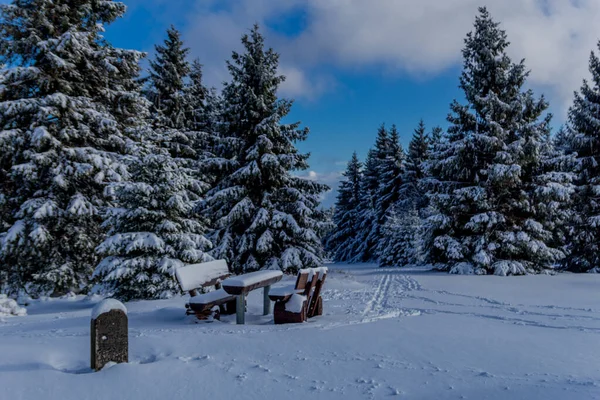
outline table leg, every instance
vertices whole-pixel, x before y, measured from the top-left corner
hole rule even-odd
[[[263,303],[263,315],[269,315],[271,312],[271,300],[270,302],[269,296],[270,286],[265,286],[263,290],[263,294],[264,298]]]
[[[245,324],[245,294],[242,294],[237,296],[236,303],[236,324]]]

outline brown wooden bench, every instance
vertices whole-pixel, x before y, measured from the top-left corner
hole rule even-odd
[[[221,281],[227,278],[230,274],[225,260],[218,260],[210,262],[183,266],[176,269],[175,275],[183,291],[189,292],[190,296],[190,300],[186,305],[186,315],[194,315],[200,320],[220,319],[221,313],[226,315],[235,313],[236,309],[236,296],[229,294],[221,288]],[[204,293],[198,293],[198,289],[204,289],[209,288],[214,285],[214,290]]]
[[[323,303],[321,295],[321,291],[328,271],[326,267],[306,269],[299,270],[295,285],[291,286],[274,288],[269,296],[271,300],[275,301],[274,314],[274,324],[297,323],[301,323],[308,319],[318,315],[322,315],[323,309]]]

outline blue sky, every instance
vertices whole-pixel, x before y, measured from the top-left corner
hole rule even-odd
[[[471,28],[480,0],[156,0],[128,0],[128,14],[107,29],[107,36],[114,45],[152,52],[154,44],[163,40],[168,25],[173,24],[180,30],[193,55],[204,64],[207,84],[217,86],[227,78],[225,61],[234,49],[240,50],[239,37],[256,22],[262,25],[268,44],[281,53],[281,72],[289,77],[280,95],[297,99],[290,119],[301,121],[312,130],[309,139],[299,145],[301,150],[311,152],[311,171],[306,175],[334,186],[354,149],[362,159],[374,140],[375,132],[381,123],[396,124],[401,132],[403,145],[407,144],[420,118],[429,126],[444,125],[450,102],[462,95],[457,87],[461,61],[460,51],[465,35]],[[539,94],[544,93],[551,103],[555,127],[562,123],[573,93],[587,75],[587,60],[600,35],[600,0],[488,0],[486,4],[495,18],[503,24],[512,43],[509,53],[516,59],[524,58],[532,72],[528,85]],[[329,194],[325,204],[331,204],[334,194]]]

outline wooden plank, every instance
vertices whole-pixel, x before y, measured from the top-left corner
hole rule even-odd
[[[231,295],[231,296],[226,297],[216,300],[208,302],[203,303],[199,302],[192,303],[188,303],[190,309],[198,313],[204,312],[210,309],[215,306],[219,306],[235,299],[235,296]]]
[[[327,274],[325,272],[317,282],[313,294],[311,295],[308,309],[307,318],[311,318],[318,314],[316,312],[318,304],[317,304],[320,298],[320,294],[326,278]],[[322,309],[322,304],[321,307]]]
[[[316,270],[313,274],[311,279],[307,284],[304,291],[303,295],[307,297],[307,299],[310,299],[310,296],[312,291],[316,285],[316,284],[318,280],[318,275],[320,274]]]
[[[309,273],[307,272],[299,272],[298,275],[296,282],[295,288],[298,290],[304,290],[308,281],[309,277]]]

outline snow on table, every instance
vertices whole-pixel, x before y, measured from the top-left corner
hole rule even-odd
[[[266,281],[280,277],[281,278],[284,274],[280,271],[258,271],[233,277],[227,279],[222,282],[223,286],[236,287],[247,287],[259,284],[264,281]]]
[[[127,314],[127,310],[123,303],[115,299],[109,299],[111,298],[100,301],[93,309],[91,317],[93,321],[103,314],[109,312],[113,310],[120,310]]]
[[[226,261],[224,260],[209,261],[211,262],[187,265],[176,269],[176,277],[183,291],[190,291],[198,288],[204,285],[208,282],[214,281],[228,274],[229,272]]]

